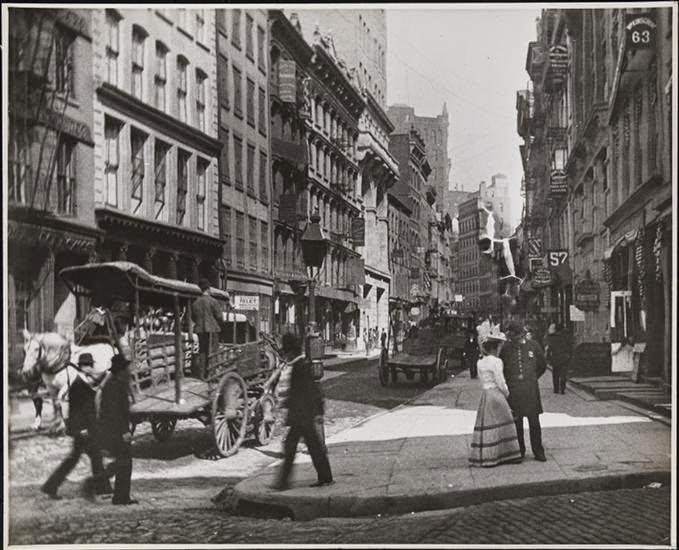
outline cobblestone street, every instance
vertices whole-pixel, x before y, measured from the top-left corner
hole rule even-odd
[[[236,517],[214,508],[191,508],[192,500],[179,499],[158,509],[112,507],[108,504],[77,508],[78,512],[60,510],[17,522],[10,532],[10,544],[190,543],[259,544],[385,544],[389,543],[420,544],[598,544],[668,545],[670,522],[670,488],[663,487],[540,497],[490,503],[459,509],[398,516],[349,519],[322,519],[306,522]]]

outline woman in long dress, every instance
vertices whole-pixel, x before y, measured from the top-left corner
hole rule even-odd
[[[509,393],[503,374],[503,363],[497,356],[502,343],[506,340],[504,333],[492,332],[483,338],[482,349],[485,355],[477,364],[478,376],[482,385],[483,390],[477,413],[469,458],[471,465],[475,466],[490,467],[507,462],[521,462],[521,456],[514,419],[507,398]]]

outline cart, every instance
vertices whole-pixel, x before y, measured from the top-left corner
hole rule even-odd
[[[189,322],[191,302],[202,293],[196,284],[151,275],[132,262],[105,262],[65,268],[59,273],[82,307],[88,297],[107,295],[109,303],[126,304],[134,327],[129,332],[127,349],[130,356],[131,431],[139,422],[151,422],[152,433],[158,441],[166,441],[172,436],[178,420],[194,418],[211,428],[217,450],[224,458],[235,454],[243,441],[253,436],[259,445],[267,444],[273,436],[276,419],[276,388],[284,363],[272,342],[265,338],[245,344],[219,344],[218,349],[208,357],[208,364],[202,375],[193,374],[192,362],[198,351],[197,341]],[[124,337],[117,328],[111,308],[99,307],[98,311],[104,310],[105,331],[113,345],[119,344]],[[228,308],[229,300],[227,292],[211,288],[211,294]],[[85,339],[81,344],[92,343]]]
[[[408,336],[402,343],[402,351],[389,358],[388,349],[382,349],[378,369],[379,378],[381,385],[386,387],[390,382],[396,385],[399,371],[404,374],[407,380],[412,380],[419,373],[420,382],[434,385],[444,381],[447,375],[448,361],[445,348],[436,340],[433,328],[419,330],[416,335]]]

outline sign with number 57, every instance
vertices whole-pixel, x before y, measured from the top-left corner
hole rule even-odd
[[[548,257],[548,263],[549,267],[557,267],[567,262],[569,255],[568,250],[550,250],[547,255]]]

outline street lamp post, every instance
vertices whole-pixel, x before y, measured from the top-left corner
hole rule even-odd
[[[317,279],[322,267],[327,251],[327,240],[320,225],[320,217],[317,207],[312,214],[301,238],[303,259],[308,272],[309,317],[305,342],[305,351],[309,360],[318,359],[317,344],[318,335],[316,323],[316,309],[315,290]]]

